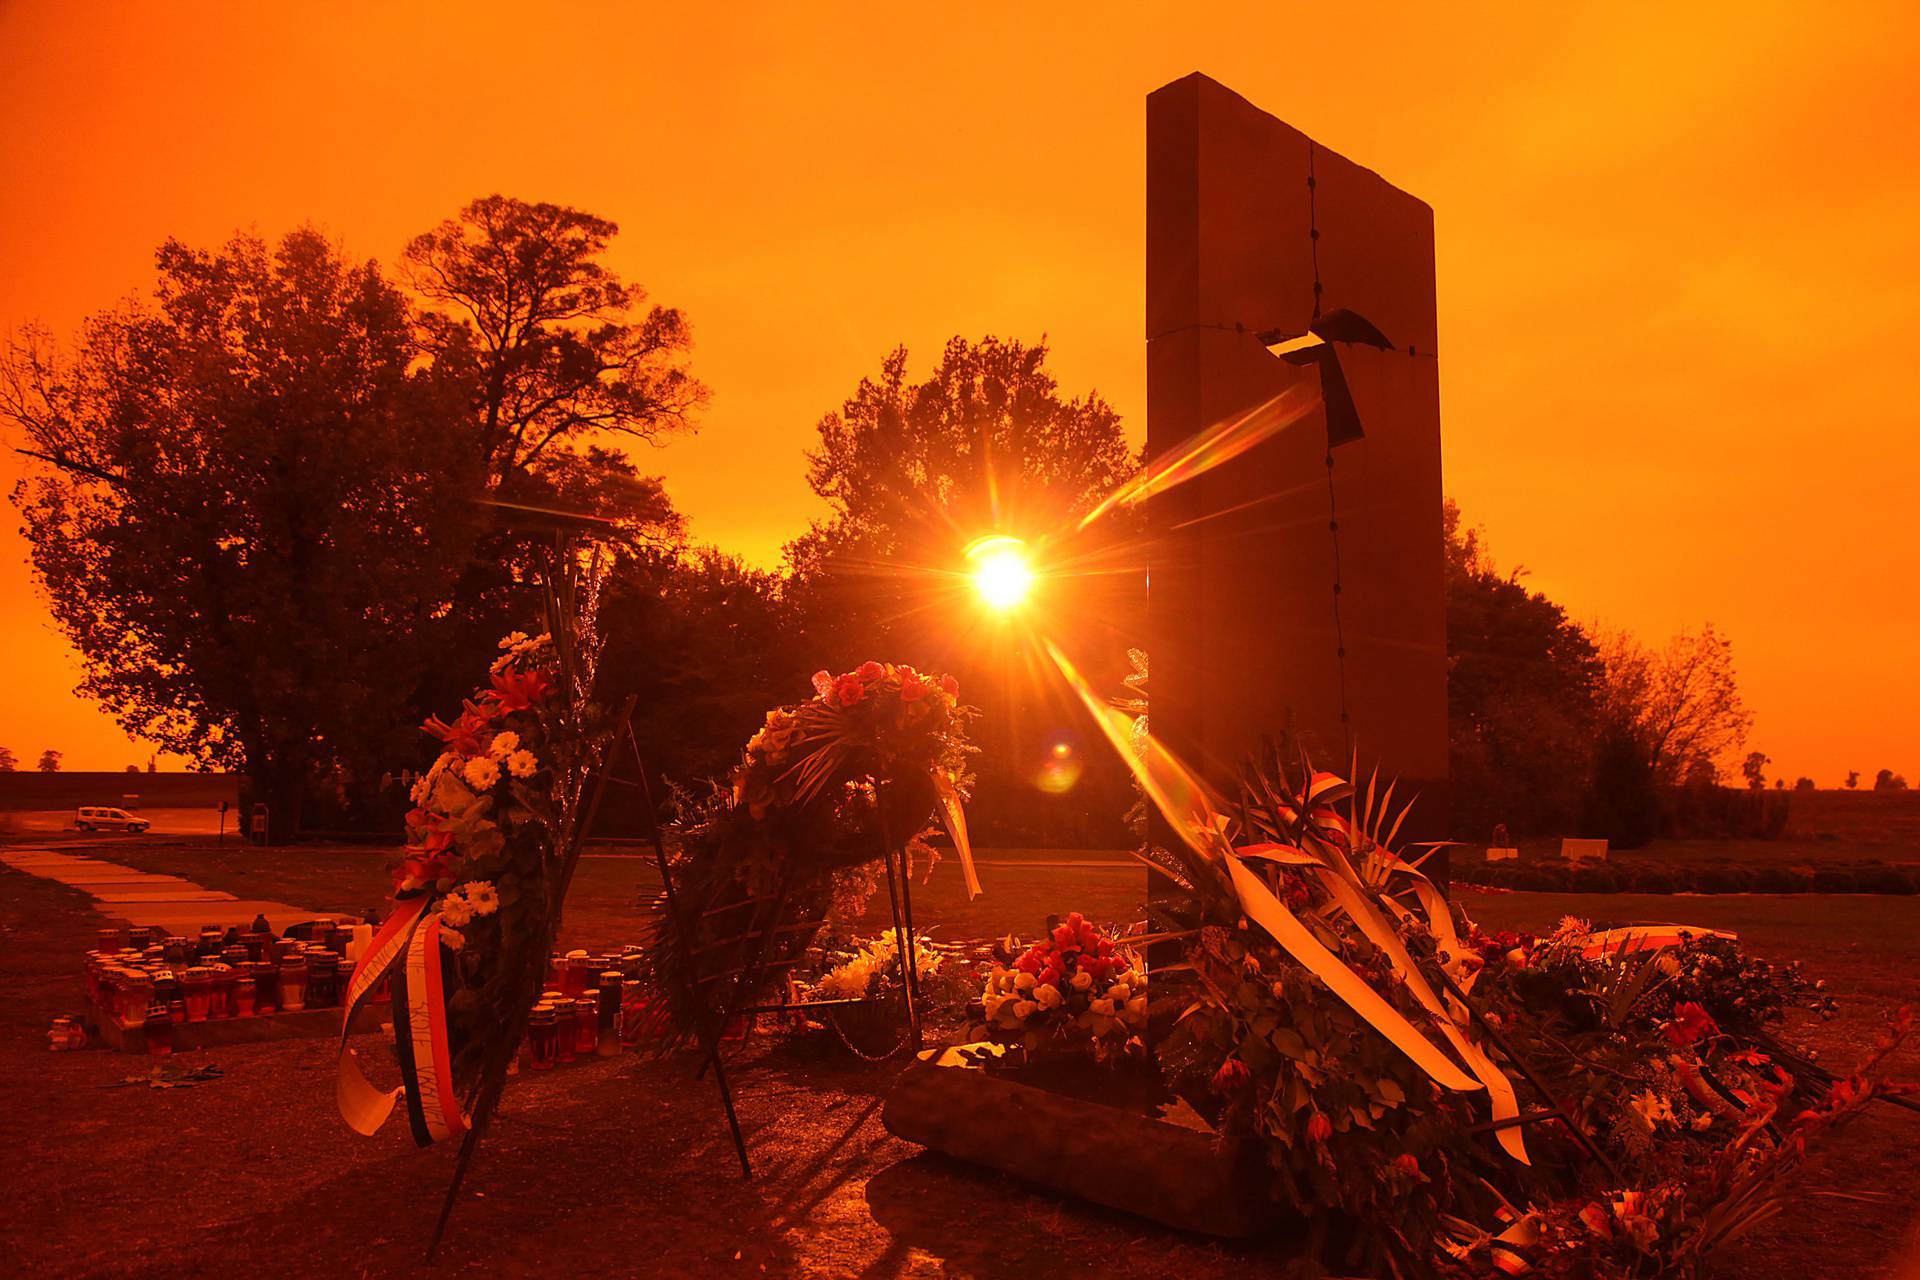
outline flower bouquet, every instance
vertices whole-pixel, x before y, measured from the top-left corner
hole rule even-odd
[[[1009,962],[994,965],[987,975],[980,999],[982,1022],[972,1037],[1018,1047],[1027,1065],[1062,1057],[1087,1056],[1103,1061],[1144,1050],[1139,1035],[1147,1021],[1146,980],[1136,957],[1075,911],[1024,950],[1012,936],[1002,942],[999,953]]]

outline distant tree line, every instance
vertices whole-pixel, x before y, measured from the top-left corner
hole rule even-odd
[[[807,477],[829,512],[789,546],[783,572],[767,572],[691,540],[660,480],[642,474],[621,447],[693,430],[708,394],[690,369],[691,325],[605,265],[616,224],[576,209],[490,195],[409,242],[392,270],[354,258],[311,227],[270,242],[244,234],[213,250],[163,244],[151,299],[90,317],[64,350],[37,329],[16,334],[0,363],[0,413],[34,467],[14,495],[51,612],[86,661],[82,689],[132,733],[204,767],[243,772],[274,812],[276,837],[315,827],[394,825],[405,799],[392,779],[431,757],[420,720],[456,708],[506,632],[537,625],[536,523],[557,514],[593,522],[617,552],[601,603],[603,697],[638,695],[637,733],[649,764],[683,784],[723,774],[768,707],[808,695],[810,672],[881,658],[954,673],[981,710],[978,811],[983,839],[1065,845],[1123,843],[1129,783],[1108,751],[1079,737],[1080,716],[1023,637],[981,616],[955,575],[957,548],[972,532],[1067,529],[1139,467],[1114,410],[1096,394],[1063,395],[1038,344],[954,337],[920,378],[901,348],[819,421]],[[1594,832],[1631,845],[1649,839],[1676,790],[1712,791],[1749,730],[1726,637],[1708,625],[1656,647],[1578,623],[1493,558],[1450,502],[1445,524],[1455,831]],[[1143,574],[1092,569],[1069,575],[1049,619],[1102,687],[1117,689],[1145,602]],[[1905,786],[1884,769],[1876,788]]]

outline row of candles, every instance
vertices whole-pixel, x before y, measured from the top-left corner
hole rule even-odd
[[[543,991],[530,1012],[527,1033],[519,1059],[533,1070],[544,1070],[585,1057],[618,1055],[622,1049],[624,992],[629,979],[637,976],[641,949],[630,945],[619,954],[594,955],[582,949],[550,957]]]
[[[350,983],[358,953],[372,933],[369,925],[343,927],[328,921],[298,926],[286,938],[273,935],[262,918],[246,931],[205,926],[196,940],[146,927],[101,930],[100,946],[87,953],[85,969],[89,996],[99,1012],[125,1030],[141,1030],[149,1053],[171,1053],[173,1026],[339,1006]],[[389,998],[384,990],[373,995],[375,1001]]]

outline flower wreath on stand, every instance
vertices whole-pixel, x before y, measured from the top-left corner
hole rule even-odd
[[[467,698],[455,720],[429,719],[422,727],[443,749],[412,789],[405,850],[393,874],[394,910],[359,960],[347,994],[345,1024],[383,979],[391,980],[401,1087],[380,1091],[367,1080],[342,1034],[338,1101],[344,1118],[361,1133],[374,1134],[402,1096],[416,1141],[422,1145],[467,1131],[488,1078],[496,1091],[539,986],[577,844],[583,784],[601,736],[585,726],[582,691],[591,679],[591,661],[568,640],[564,653],[551,636],[515,632],[502,640],[486,686]]]
[[[926,839],[946,826],[971,894],[979,893],[961,805],[970,786],[966,727],[974,712],[960,704],[955,680],[873,660],[839,675],[816,673],[812,699],[770,711],[726,783],[697,798],[683,796],[673,826],[679,844],[670,866],[677,899],[657,898],[643,966],[647,1014],[639,1033],[665,1048],[697,1033],[711,1008],[687,1005],[689,991],[704,1005],[723,996],[736,1008],[753,1003],[796,964],[829,914],[856,918],[879,882],[883,854],[903,849],[908,866],[924,858],[929,869],[937,855]],[[701,981],[711,975],[733,976],[733,984]]]

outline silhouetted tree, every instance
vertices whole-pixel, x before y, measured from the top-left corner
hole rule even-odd
[[[458,215],[408,243],[400,271],[422,305],[417,317],[417,346],[436,374],[458,389],[466,422],[462,440],[483,473],[482,494],[496,504],[493,530],[477,539],[439,629],[446,635],[439,680],[425,692],[433,710],[455,705],[503,632],[541,626],[527,540],[548,541],[544,523],[554,511],[596,517],[595,531],[638,555],[679,548],[684,527],[658,479],[644,476],[609,442],[656,439],[687,428],[707,393],[685,368],[690,329],[679,310],[647,305],[645,291],[624,282],[601,260],[618,229],[613,222],[573,208],[494,195],[470,202]]]
[[[600,615],[605,644],[599,669],[598,696],[609,705],[630,694],[638,694],[635,732],[648,766],[684,783],[724,776],[771,706],[811,697],[809,674],[781,591],[782,579],[709,548],[686,555],[655,553],[623,558],[604,590]]]
[[[1882,768],[1877,772],[1874,784],[1874,791],[1903,791],[1907,789],[1908,784],[1904,776],[1894,773],[1891,769]]]
[[[1817,789],[1814,782],[1810,777],[1801,776],[1795,780],[1794,789],[1797,791],[1813,791]]]
[[[1622,727],[1640,742],[1657,784],[1670,785],[1709,769],[1741,745],[1752,721],[1739,696],[1730,642],[1709,623],[1698,632],[1682,632],[1656,652],[1625,633],[1608,634],[1599,643],[1605,671],[1601,689],[1601,713],[1610,724]]]
[[[92,317],[72,358],[61,360],[31,333],[0,370],[0,413],[24,430],[28,453],[43,464],[15,494],[54,617],[87,662],[82,692],[102,703],[128,731],[207,766],[244,769],[273,805],[277,838],[297,828],[308,780],[322,773],[376,776],[378,762],[397,748],[395,715],[433,659],[425,624],[448,608],[455,572],[472,551],[474,509],[466,501],[484,485],[483,455],[471,448],[447,378],[416,369],[409,304],[372,263],[351,264],[314,230],[296,231],[274,246],[246,235],[211,253],[170,241],[159,250],[155,302]]]
[[[1764,769],[1767,764],[1771,763],[1770,758],[1760,751],[1751,751],[1745,757],[1741,766],[1741,772],[1751,790],[1762,790],[1765,785]]]
[[[63,753],[53,749],[49,749],[42,752],[37,763],[37,770],[44,773],[52,773],[60,771],[63,759]]]
[[[1593,763],[1596,692],[1602,669],[1594,644],[1557,603],[1521,584],[1521,570],[1499,573],[1484,545],[1482,531],[1463,526],[1458,506],[1449,498],[1444,509],[1449,676],[1449,733],[1455,830],[1479,830],[1494,822],[1507,822],[1532,835],[1565,829],[1583,813]],[[1627,799],[1608,797],[1602,828],[1621,828],[1613,814]],[[1616,769],[1608,778],[1631,786],[1639,796],[1637,779]]]
[[[18,764],[16,755],[10,748],[0,747],[0,772],[13,772],[17,770]]]
[[[896,348],[841,406],[818,422],[819,444],[809,455],[809,484],[828,503],[829,515],[786,549],[793,576],[789,594],[815,666],[843,669],[868,658],[905,661],[958,676],[963,700],[977,706],[981,812],[1022,813],[1009,829],[988,838],[1010,838],[1105,804],[1088,797],[1107,795],[1116,815],[1127,806],[1118,765],[1103,753],[1088,752],[1088,770],[1071,796],[1046,796],[1033,786],[1050,744],[1084,715],[1019,632],[985,614],[965,577],[964,547],[976,537],[996,533],[1024,538],[1046,569],[1072,568],[1044,579],[1033,607],[1052,637],[1076,655],[1091,681],[1117,689],[1144,622],[1144,555],[1117,549],[1133,519],[1126,514],[1082,539],[1076,523],[1137,470],[1116,412],[1095,393],[1065,397],[1046,364],[1047,346],[989,337],[973,342],[955,336],[924,381],[909,378],[907,351]],[[1116,816],[1111,831],[1088,839],[1125,839]]]
[[[1850,790],[1857,789],[1861,775],[1858,770],[1849,770],[1845,779],[1845,787]]]
[[[683,366],[690,335],[685,317],[676,309],[645,305],[645,291],[625,283],[599,260],[617,231],[617,224],[576,209],[494,195],[472,201],[459,215],[409,242],[401,263],[407,281],[428,306],[420,321],[422,345],[443,372],[458,374],[471,395],[480,427],[475,436],[491,486],[510,498],[569,453],[577,464],[614,457],[579,449],[583,438],[617,436],[648,440],[685,429],[707,393]]]

